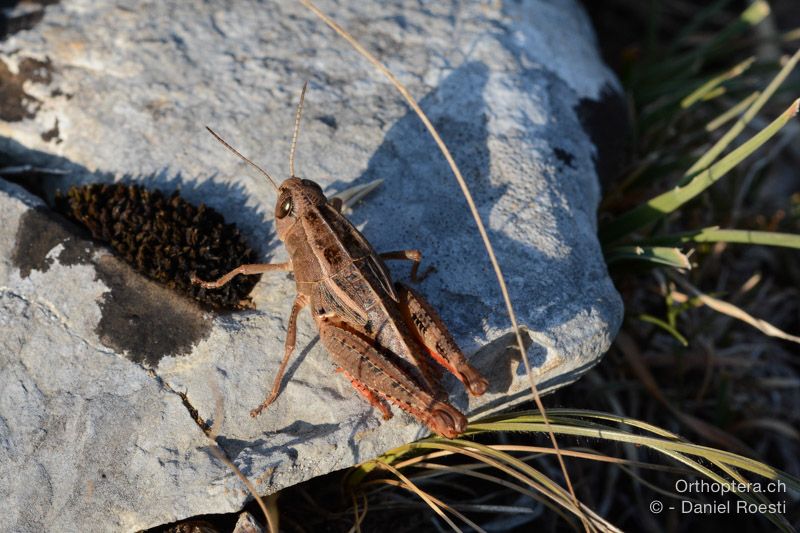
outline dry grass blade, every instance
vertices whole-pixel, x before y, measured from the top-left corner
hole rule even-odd
[[[412,445],[416,448],[429,449],[427,448],[443,449],[475,459],[524,483],[557,504],[577,514],[569,501],[563,498],[561,493],[563,489],[546,476],[537,470],[508,456],[504,457],[500,451],[490,454],[480,453],[480,451],[463,446],[464,441],[460,441],[460,445],[450,444],[444,442],[434,441],[432,442],[420,442]]]
[[[357,185],[344,190],[330,196],[329,199],[338,199],[342,200],[342,212],[347,212],[357,203],[371,192],[382,184],[383,180],[381,179],[377,179],[362,185]]]
[[[723,301],[703,293],[684,278],[671,272],[666,273],[679,285],[693,296],[699,299],[703,304],[716,311],[746,323],[761,331],[767,335],[796,343],[800,343],[800,337],[785,332],[762,319],[755,318],[740,308],[732,304]]]
[[[579,530],[578,525],[571,520],[560,506],[555,504],[534,490],[530,490],[519,484],[508,481],[496,476],[475,471],[478,468],[485,468],[490,466],[483,464],[460,466],[456,466],[442,465],[434,463],[422,463],[416,466],[434,471],[416,476],[415,479],[424,479],[438,475],[449,474],[455,473],[459,475],[471,477],[494,483],[528,497],[542,504],[558,515],[575,530]]]
[[[423,491],[407,477],[393,466],[388,464],[379,462],[378,465],[390,471],[402,481],[404,485],[400,485],[415,493],[417,495],[438,515],[456,532],[461,532],[461,529],[445,514],[440,505],[435,502],[432,496]],[[391,480],[383,480],[385,482]]]
[[[364,502],[363,510],[360,514],[356,495],[352,492],[353,508],[355,516],[355,520],[354,524],[348,533],[361,533],[361,524],[364,520],[366,516],[368,509],[368,501],[366,496],[362,494]]]
[[[578,517],[587,519],[588,523],[583,523],[584,529],[604,531],[619,531],[614,526],[585,505],[579,502],[580,508],[576,507],[567,491],[545,474],[513,456],[494,447],[460,439],[449,439],[433,438],[409,444],[403,447],[407,450],[428,449],[436,449],[449,450],[477,460],[523,482],[565,509],[571,512]]]
[[[278,513],[276,503],[277,495],[267,499],[269,503],[265,503],[257,492],[255,487],[250,481],[232,461],[227,456],[216,441],[217,429],[221,426],[224,415],[222,403],[222,397],[216,382],[209,378],[210,389],[214,397],[215,405],[215,410],[213,422],[209,429],[207,436],[211,444],[210,449],[214,456],[231,469],[242,482],[258,504],[264,516],[270,533],[279,533],[279,527]]]
[[[562,517],[567,523],[572,524],[560,508],[537,493],[523,486],[492,475],[476,471],[490,466],[485,464],[449,465],[416,461],[421,457],[430,459],[451,454],[447,452],[433,452],[396,464],[397,468],[412,465],[429,471],[414,476],[415,480],[420,481],[439,476],[456,474],[460,476],[467,476],[491,482],[519,493],[532,499],[546,506]],[[565,454],[577,457],[608,462],[616,465],[627,475],[650,488],[655,492],[674,499],[684,499],[700,502],[691,498],[665,490],[645,480],[635,472],[635,468],[644,468],[650,470],[666,471],[685,476],[692,473],[687,470],[682,470],[667,466],[635,461],[625,460],[599,454],[590,449],[584,452],[561,450]],[[537,451],[520,459],[524,461],[532,460],[544,454],[554,453],[552,449],[527,446],[495,445],[491,448],[506,451]]]
[[[487,533],[484,529],[479,526],[453,507],[430,495],[428,495],[432,502],[456,516],[475,530],[480,533]],[[377,483],[403,488],[412,492],[416,492],[404,483],[395,480],[383,479]]]
[[[545,425],[549,423],[535,383],[525,347],[504,277],[490,240],[469,189],[452,155],[429,119],[403,84],[373,55],[367,50],[350,34],[308,0],[300,0],[302,4],[311,11],[352,46],[381,72],[401,94],[423,123],[433,138],[449,165],[467,202],[480,234],[496,275],[503,297],[529,381],[534,400],[544,419]],[[567,487],[576,507],[581,508],[562,456],[559,452],[557,456]],[[548,432],[554,449],[560,450],[554,433]],[[591,527],[588,519],[579,511],[580,518],[587,530]]]
[[[740,453],[752,453],[750,449],[740,440],[721,429],[691,415],[685,413],[676,408],[666,397],[650,371],[645,364],[638,348],[632,338],[626,332],[620,332],[615,342],[639,380],[655,399],[667,408],[685,425],[709,441],[724,446],[729,449],[735,450]]]

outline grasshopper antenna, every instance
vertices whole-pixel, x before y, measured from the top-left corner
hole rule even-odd
[[[289,160],[290,170],[290,175],[295,178],[295,170],[294,163],[297,141],[305,94],[307,89],[308,82],[306,81],[303,86],[300,97],[300,100],[297,109],[295,119],[294,129],[291,144]]]
[[[228,143],[219,135],[213,130],[210,127],[206,126],[206,129],[225,147],[244,161],[256,169],[267,178],[272,185],[277,191],[278,187],[277,184],[267,172],[259,166],[246,157],[234,148]]]

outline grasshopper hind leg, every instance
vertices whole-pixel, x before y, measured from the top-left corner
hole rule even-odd
[[[392,413],[386,402],[378,395],[372,391],[362,382],[340,367],[338,371],[342,372],[351,382],[353,386],[372,406],[377,408],[381,411],[384,420],[388,420],[392,418]]]
[[[459,379],[473,396],[479,396],[485,393],[488,387],[488,381],[473,367],[469,364],[450,333],[437,313],[429,303],[403,283],[395,283],[401,309],[406,322],[433,359]]]
[[[352,381],[357,390],[375,406],[374,399],[382,398],[404,410],[425,424],[437,434],[450,438],[458,436],[466,430],[467,421],[464,415],[447,402],[436,398],[402,369],[391,361],[360,335],[338,321],[325,319],[319,322],[320,339],[334,361]]]

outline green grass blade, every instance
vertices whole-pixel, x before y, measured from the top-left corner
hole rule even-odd
[[[722,88],[722,84],[729,80],[739,76],[752,66],[755,60],[755,57],[750,57],[724,72],[712,78],[703,84],[697,89],[681,100],[681,108],[686,109],[700,101],[709,99],[714,92]]]
[[[749,503],[760,503],[750,492],[745,491],[741,491],[727,479],[706,467],[699,462],[692,459],[680,453],[663,450],[660,452],[677,461],[686,465],[715,482],[732,487],[732,492],[737,496]],[[764,516],[774,524],[782,531],[792,533],[794,530],[787,520],[783,517],[774,513],[764,513]],[[715,461],[710,461],[717,467],[731,474],[731,469],[727,468],[725,465]]]
[[[770,124],[746,142],[716,163],[698,174],[688,183],[661,194],[623,214],[603,227],[599,234],[602,243],[611,243],[671,213],[701,193],[748,157],[770,139],[797,114],[800,100],[795,100],[788,109]]]
[[[655,265],[662,265],[676,268],[691,269],[691,265],[686,255],[682,253],[679,249],[671,247],[647,246],[620,246],[610,249],[606,254],[606,261],[609,266],[618,262],[629,261],[635,261],[646,262]]]
[[[774,246],[800,249],[800,235],[778,232],[730,229],[720,229],[716,227],[710,227],[699,230],[668,235],[642,240],[637,243],[642,246],[680,246],[681,244],[694,243],[725,242],[729,243]]]
[[[644,446],[656,451],[666,450],[703,458],[709,461],[719,461],[729,466],[737,467],[771,480],[781,480],[794,491],[800,491],[800,479],[760,462],[731,452],[681,441],[670,440],[633,434],[613,428],[605,429],[586,428],[570,424],[559,424],[550,424],[552,431],[557,434],[595,438]],[[546,429],[543,423],[516,422],[511,419],[504,422],[481,423],[477,422],[469,425],[469,429],[474,432],[493,431],[529,431],[543,433]]]
[[[685,347],[689,345],[687,339],[675,328],[668,323],[658,318],[648,314],[640,314],[637,318],[642,321],[655,325],[666,331]]]
[[[642,69],[638,76],[642,81],[642,86],[636,91],[644,101],[652,101],[651,95],[648,94],[648,88],[658,90],[659,85],[666,81],[690,77],[700,69],[701,65],[716,55],[729,53],[730,43],[737,36],[763,21],[770,13],[769,4],[764,0],[757,0],[747,7],[738,18],[713,36],[708,42],[699,46],[695,46],[682,55],[668,54],[665,58]]]
[[[667,430],[640,420],[604,412],[584,409],[566,408],[552,408],[547,412],[551,412],[558,417],[563,417],[571,419],[582,419],[586,418],[590,419],[616,423],[640,429],[668,439],[681,440],[680,436]],[[503,413],[482,418],[479,422],[482,423],[502,421],[541,422],[540,416],[536,411],[528,410],[511,413]]]
[[[545,425],[542,415],[537,411],[525,411],[508,414],[491,415],[469,425],[467,434],[504,431],[545,433],[551,430],[557,434],[599,439],[643,446],[678,461],[711,480],[721,483],[747,482],[738,470],[752,473],[771,480],[781,480],[792,492],[800,492],[800,479],[756,460],[730,452],[688,442],[676,434],[643,421],[597,411],[566,408],[554,408],[548,411],[549,426]],[[376,461],[390,464],[400,457],[417,454],[424,450],[439,449],[463,454],[504,472],[521,481],[558,505],[575,514],[576,510],[566,491],[538,470],[506,453],[463,439],[430,438],[401,446]],[[766,503],[766,499],[760,496],[734,490],[738,497],[752,503]],[[787,522],[777,515],[764,513],[765,517],[783,530],[787,530]],[[600,520],[591,510],[581,506],[593,522]],[[633,430],[644,430],[647,434],[634,433]],[[720,472],[712,470],[707,465],[714,465]],[[608,422],[623,426],[608,426]]]
[[[743,113],[760,95],[761,91],[755,91],[749,95],[744,99],[708,123],[705,128],[705,132],[712,132]]]
[[[800,48],[790,59],[773,79],[767,87],[736,123],[711,148],[686,171],[684,181],[688,181],[694,174],[710,165],[735,139],[744,129],[747,125],[760,111],[766,103],[785,80],[797,64],[800,59]]]

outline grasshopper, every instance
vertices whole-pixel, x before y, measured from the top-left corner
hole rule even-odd
[[[298,313],[307,306],[318,328],[321,341],[338,367],[361,395],[382,413],[385,420],[393,417],[388,403],[395,404],[422,422],[439,435],[452,438],[464,432],[467,422],[465,416],[450,404],[439,382],[441,370],[432,364],[431,359],[457,377],[472,396],[480,396],[487,390],[488,382],[466,359],[437,313],[425,299],[405,284],[392,281],[383,260],[412,260],[411,279],[416,282],[426,275],[417,276],[422,254],[417,249],[377,253],[366,239],[342,213],[342,200],[327,198],[316,182],[295,176],[294,158],[307,83],[303,88],[297,109],[290,153],[290,177],[278,186],[269,174],[240,153],[209,128],[209,132],[228,149],[263,174],[277,190],[275,217],[277,235],[286,247],[290,260],[284,263],[242,265],[214,281],[204,281],[192,276],[192,281],[208,289],[219,288],[238,275],[258,274],[276,271],[294,272],[297,292],[290,314],[283,358],[270,393],[264,402],[250,412],[254,418],[277,398],[284,372],[295,347]]]

